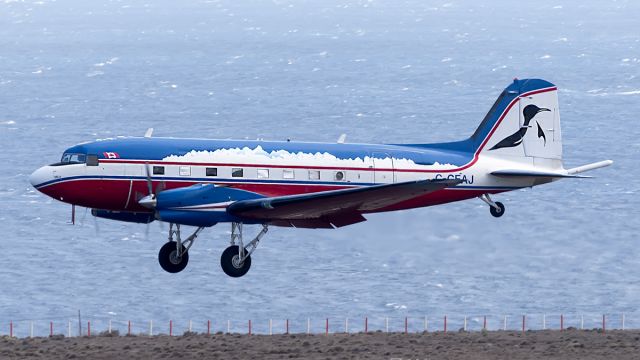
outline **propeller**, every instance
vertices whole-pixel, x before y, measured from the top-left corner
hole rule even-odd
[[[156,194],[153,193],[152,181],[150,168],[148,163],[145,163],[146,180],[147,182],[148,194],[139,200],[138,203],[143,206],[150,209],[155,209],[157,204]]]

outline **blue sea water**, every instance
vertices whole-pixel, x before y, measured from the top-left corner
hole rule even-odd
[[[79,311],[102,326],[111,318],[122,331],[125,320],[133,320],[137,330],[152,318],[163,333],[170,318],[181,331],[190,318],[198,332],[210,318],[216,331],[225,328],[227,318],[238,332],[252,318],[257,331],[266,331],[267,319],[292,319],[292,330],[304,331],[309,317],[314,330],[322,331],[327,316],[335,329],[349,316],[354,331],[362,328],[362,317],[370,317],[370,328],[381,328],[384,317],[392,319],[391,328],[401,329],[405,315],[411,318],[411,328],[420,329],[424,315],[439,319],[446,313],[457,328],[464,316],[491,315],[489,327],[500,328],[503,314],[509,315],[509,327],[518,327],[516,315],[529,314],[539,329],[542,314],[551,314],[547,325],[557,326],[557,314],[566,313],[572,327],[583,313],[586,327],[596,327],[602,313],[627,316],[627,327],[640,327],[639,173],[640,53],[640,4],[636,1],[587,2],[562,0],[526,2],[414,1],[46,1],[0,1],[0,225],[0,334],[7,334],[10,319],[24,336],[27,320],[38,320],[37,331],[45,332],[50,319],[61,327]],[[28,184],[27,175],[40,166],[57,161],[64,149],[79,142],[118,135],[141,135],[151,126],[157,136],[335,141],[344,132],[352,142],[431,142],[461,139],[471,134],[499,93],[513,78],[540,77],[559,85],[566,168],[611,158],[615,165],[593,173],[595,179],[566,181],[496,196],[508,206],[504,218],[494,219],[483,202],[476,200],[428,208],[368,216],[369,221],[337,230],[271,229],[253,257],[252,271],[242,279],[230,279],[220,270],[219,255],[227,245],[231,226],[221,225],[206,230],[191,249],[189,267],[180,274],[166,274],[157,263],[157,251],[166,240],[168,226],[127,224],[97,219],[80,208],[76,226],[69,225],[71,207],[41,195]],[[260,229],[246,227],[247,235]]]

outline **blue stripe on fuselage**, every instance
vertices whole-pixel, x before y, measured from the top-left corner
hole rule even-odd
[[[340,159],[352,159],[370,157],[382,158],[389,157],[413,160],[416,164],[429,165],[436,163],[461,166],[470,162],[473,158],[473,153],[470,148],[469,151],[431,148],[417,148],[409,146],[393,145],[317,143],[309,142],[289,142],[221,140],[195,139],[161,138],[149,138],[129,137],[103,140],[81,144],[69,148],[64,152],[71,153],[96,154],[101,158],[105,158],[104,153],[109,152],[117,153],[120,159],[141,159],[153,161],[161,160],[171,155],[182,156],[192,151],[214,151],[220,149],[246,148],[254,149],[259,146],[268,153],[274,151],[283,150],[292,153],[305,153],[309,154],[328,153]]]

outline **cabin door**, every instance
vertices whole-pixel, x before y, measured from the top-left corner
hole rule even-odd
[[[395,183],[395,173],[394,169],[393,158],[387,153],[374,152],[372,155],[374,167],[374,183],[378,184],[391,183]]]

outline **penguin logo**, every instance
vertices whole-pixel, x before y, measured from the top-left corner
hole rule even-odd
[[[537,106],[532,104],[526,106],[523,110],[524,123],[518,131],[502,140],[495,145],[489,150],[494,150],[502,148],[513,147],[517,146],[521,144],[527,131],[530,126],[529,124],[534,117],[539,113],[545,111],[551,111],[550,109],[544,108],[540,108]],[[546,136],[540,125],[538,121],[536,121],[538,129],[538,138],[543,137],[546,146]]]

